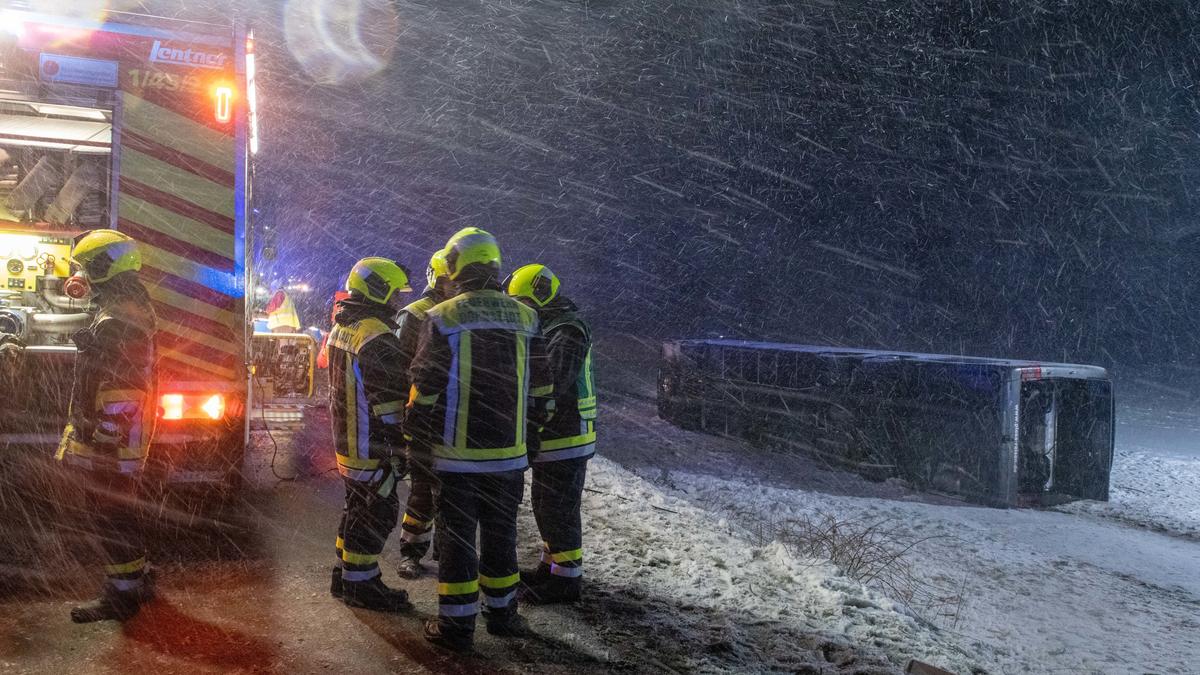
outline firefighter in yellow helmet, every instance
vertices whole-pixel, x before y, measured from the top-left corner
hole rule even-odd
[[[407,272],[391,260],[371,256],[358,261],[349,274],[346,286],[349,297],[338,302],[334,325],[327,344],[330,382],[330,406],[337,466],[345,482],[345,501],[336,541],[337,563],[332,572],[331,593],[350,606],[397,613],[411,607],[406,591],[389,588],[382,582],[379,561],[386,539],[397,523],[398,497],[395,488],[404,475],[402,412],[409,387],[407,371],[401,368],[401,348],[395,332],[398,327],[394,319],[410,289]]]
[[[73,336],[78,349],[67,424],[55,457],[68,468],[68,476],[84,496],[87,512],[79,515],[99,543],[107,579],[99,600],[71,610],[72,620],[78,623],[130,619],[153,594],[146,577],[146,557],[133,505],[137,478],[143,468],[156,421],[155,348],[156,318],[147,292],[137,276],[142,262],[135,240],[113,230],[93,230],[76,239],[72,252],[73,285],[90,285],[98,311],[89,327]]]
[[[583,570],[581,505],[587,462],[595,453],[596,398],[592,364],[592,340],[590,328],[578,315],[576,305],[560,292],[560,279],[545,265],[533,264],[519,268],[505,281],[508,294],[537,310],[550,380],[549,386],[533,392],[535,406],[554,413],[544,425],[529,434],[532,463],[532,507],[543,543],[540,563],[537,570],[523,579],[522,599],[534,603],[574,602],[579,599]]]
[[[400,553],[402,558],[397,571],[404,578],[415,579],[420,577],[424,570],[420,561],[429,550],[434,526],[436,479],[432,471],[432,459],[427,448],[410,444],[408,456],[411,487],[402,519]],[[398,335],[401,346],[401,362],[397,365],[407,372],[411,367],[429,312],[433,307],[451,297],[451,287],[444,252],[439,250],[430,259],[426,274],[427,285],[421,297],[402,310]]]
[[[517,613],[517,511],[523,496],[523,473],[528,465],[525,437],[529,388],[541,385],[541,375],[529,367],[540,360],[531,341],[538,329],[536,312],[503,294],[500,283],[500,249],[492,234],[470,227],[454,235],[444,249],[448,275],[457,295],[430,309],[412,371],[413,385],[407,422],[415,448],[431,450],[434,471],[440,485],[436,508],[439,615],[425,624],[425,639],[445,648],[463,650],[471,648],[481,592],[488,633],[504,636],[526,634],[528,625]]]

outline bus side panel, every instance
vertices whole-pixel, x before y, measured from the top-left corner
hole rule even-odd
[[[1066,364],[1043,366],[1029,362],[734,341],[682,340],[664,344],[658,394],[660,416],[678,426],[797,450],[854,470],[872,479],[899,476],[918,488],[952,494],[974,502],[1001,507],[1058,503],[1069,499],[1107,499],[1112,459],[1113,424],[1111,383],[1101,368]]]

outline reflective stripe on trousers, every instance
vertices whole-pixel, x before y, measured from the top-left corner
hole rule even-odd
[[[401,537],[401,541],[413,543],[424,543],[432,541],[433,535],[432,530],[427,530],[421,533],[415,533],[408,530],[402,530]]]
[[[479,589],[479,583],[478,579],[462,582],[450,582],[442,581],[438,583],[437,588],[439,599],[439,615],[444,617],[459,618],[473,618],[479,611],[478,593]]]
[[[143,585],[144,579],[144,575],[140,575],[135,578],[129,579],[109,578],[107,581],[112,587],[121,592],[127,592],[137,590]]]
[[[516,587],[520,581],[520,574],[516,573],[506,577],[496,578],[480,575],[479,584],[484,595],[484,604],[490,609],[505,609],[514,603],[516,596]]]
[[[534,457],[532,461],[535,463],[592,457],[595,453],[595,442],[575,447],[567,448],[556,450],[541,450]]]
[[[433,470],[451,473],[472,473],[491,474],[524,469],[528,467],[528,458],[525,454],[513,459],[476,461],[447,459],[436,456],[433,461]]]
[[[479,603],[477,601],[463,604],[453,604],[439,603],[439,616],[458,618],[473,617],[479,613]]]
[[[354,552],[343,548],[342,555],[342,581],[354,582],[368,581],[380,575],[381,571],[378,564],[380,555]]]
[[[582,549],[557,553],[551,553],[545,547],[541,553],[541,562],[550,566],[551,574],[562,577],[573,578],[581,577],[583,573],[582,566]]]
[[[116,469],[120,474],[129,475],[139,473],[144,467],[145,459],[118,459],[106,457],[92,457],[75,454],[68,451],[61,458],[63,462],[69,465],[90,471],[100,471]]]
[[[108,582],[115,590],[126,592],[136,590],[142,586],[145,575],[145,570],[147,563],[145,555],[135,560],[127,562],[105,564],[104,569]]]
[[[402,526],[401,541],[413,543],[423,543],[431,541],[433,536],[432,529],[434,525],[434,520],[422,521],[407,512],[403,515]]]

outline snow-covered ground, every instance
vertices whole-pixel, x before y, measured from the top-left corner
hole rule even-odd
[[[1182,393],[1146,391],[1144,387],[1136,389],[1118,404],[1117,453],[1114,462],[1109,503],[1083,502],[1070,505],[1063,510],[1111,518],[1162,532],[1200,540],[1200,408]]]
[[[872,483],[792,455],[774,454],[736,441],[680,431],[655,418],[651,399],[643,386],[612,392],[605,416],[603,454],[593,463],[587,507],[590,573],[610,584],[622,579],[646,594],[731,615],[733,644],[744,638],[763,655],[755,668],[788,670],[791,640],[764,641],[745,632],[752,618],[770,622],[781,635],[823,636],[867,658],[874,653],[898,667],[908,658],[921,659],[955,672],[1190,673],[1200,668],[1200,457],[1196,452],[1156,450],[1146,429],[1153,425],[1153,410],[1122,410],[1118,417],[1141,424],[1120,426],[1110,503],[1073,503],[1052,511],[988,509],[914,493],[899,485]],[[882,523],[898,543],[918,542],[906,556],[919,592],[910,603],[841,576],[835,567],[805,558],[770,536],[780,524],[823,518],[826,514],[861,523]],[[700,653],[692,666],[717,670],[752,666]]]
[[[625,597],[659,641],[647,655],[671,669],[686,672],[748,671],[894,673],[910,658],[936,663],[957,672],[971,672],[975,661],[955,644],[885,596],[844,577],[828,563],[796,556],[779,542],[754,543],[718,512],[722,503],[694,504],[695,493],[674,494],[602,457],[592,461],[585,507],[587,567],[593,586]],[[700,647],[690,654],[679,654],[663,642],[683,641]],[[620,624],[625,611],[609,603],[608,620]],[[721,482],[694,475],[697,484],[716,488]],[[745,484],[727,483],[718,488],[743,489]]]

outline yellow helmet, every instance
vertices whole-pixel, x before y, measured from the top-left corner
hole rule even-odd
[[[560,282],[556,275],[548,268],[540,264],[530,264],[522,267],[513,272],[506,281],[505,286],[507,292],[511,297],[528,299],[539,307],[544,307],[554,299],[558,294]]]
[[[453,280],[458,278],[463,269],[470,265],[475,264],[494,266],[499,269],[501,262],[500,250],[496,239],[489,233],[481,229],[473,227],[469,227],[461,230],[449,239],[444,251],[449,278]]]
[[[407,272],[394,261],[379,257],[370,257],[359,260],[354,266],[347,279],[346,290],[353,294],[358,294],[371,301],[386,305],[396,292],[408,292],[412,290],[409,284]]]
[[[426,278],[428,286],[432,288],[436,286],[437,279],[445,277],[448,277],[448,268],[444,250],[439,250],[432,255],[427,268]]]
[[[127,235],[113,230],[105,229],[88,231],[76,238],[71,254],[73,262],[79,267],[90,282],[94,284],[103,283],[124,272],[141,270],[141,258],[136,241]]]

